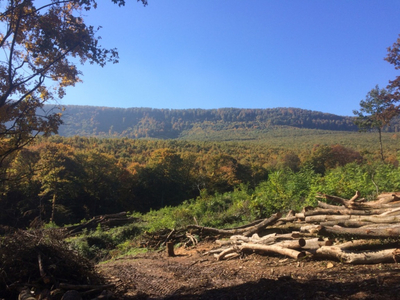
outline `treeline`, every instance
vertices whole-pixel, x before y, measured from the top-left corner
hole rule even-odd
[[[213,131],[230,130],[243,130],[260,131],[277,126],[288,126],[300,128],[349,131],[356,131],[357,127],[353,123],[353,118],[314,111],[292,108],[256,109],[241,109],[233,108],[211,109],[163,109],[141,108],[115,108],[84,106],[66,106],[62,118],[65,125],[60,127],[59,134],[63,136],[96,136],[140,138],[176,139],[182,137],[189,138],[196,135],[196,130],[209,130]],[[392,126],[387,129],[393,131],[398,127]]]
[[[371,153],[367,152],[362,153],[341,145],[317,145],[312,149],[285,150],[284,148],[269,148],[257,143],[225,143],[152,140],[108,139],[78,137],[66,138],[55,136],[48,139],[40,138],[36,143],[25,148],[8,161],[7,172],[3,174],[1,182],[0,223],[16,227],[38,226],[44,223],[53,222],[59,225],[77,222],[95,215],[125,211],[145,212],[168,206],[176,206],[188,199],[195,199],[201,194],[211,195],[229,192],[242,185],[252,189],[269,180],[271,174],[279,170],[289,170],[296,173],[307,167],[317,174],[323,175],[329,170],[352,163],[362,164]],[[391,164],[396,166],[397,160],[392,158]]]

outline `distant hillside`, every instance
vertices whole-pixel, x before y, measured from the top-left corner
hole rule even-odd
[[[63,116],[64,125],[59,129],[59,134],[63,136],[108,136],[135,138],[149,138],[168,139],[197,137],[196,135],[204,136],[213,132],[225,131],[230,133],[264,131],[279,126],[340,131],[356,131],[357,127],[353,123],[353,118],[340,116],[332,114],[294,108],[252,109],[223,108],[219,109],[181,109],[121,108],[116,108],[85,106],[66,106]]]

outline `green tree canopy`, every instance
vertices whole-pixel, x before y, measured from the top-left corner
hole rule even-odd
[[[49,0],[45,1],[23,0],[0,0],[0,46],[1,50],[0,59],[0,105],[0,165],[3,165],[5,158],[31,141],[36,135],[41,133],[47,135],[57,131],[58,127],[61,123],[60,113],[53,110],[44,110],[44,103],[61,98],[65,95],[65,88],[80,82],[81,71],[77,67],[75,62],[97,64],[103,67],[107,62],[118,63],[118,53],[116,49],[105,49],[99,43],[100,38],[95,27],[85,24],[82,12],[98,7],[95,0],[77,0],[65,1]],[[125,0],[111,0],[120,6],[125,4]],[[146,5],[147,0],[137,0]]]
[[[388,54],[385,60],[394,65],[395,69],[399,70],[400,68],[400,34],[399,37],[395,43],[390,47],[388,47]],[[394,80],[389,82],[389,87],[393,89],[393,91],[390,96],[392,96],[387,100],[389,101],[396,102],[400,101],[400,76],[397,76]]]
[[[360,110],[353,110],[353,112],[356,116],[355,124],[362,130],[373,129],[377,129],[379,134],[380,152],[382,161],[384,160],[382,140],[381,133],[383,128],[389,125],[391,120],[397,115],[399,114],[399,108],[394,107],[393,103],[387,99],[392,96],[392,89],[380,89],[377,84],[376,87],[370,91],[367,95],[365,100],[360,100]]]

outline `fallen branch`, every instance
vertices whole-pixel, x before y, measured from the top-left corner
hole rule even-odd
[[[204,227],[196,225],[190,225],[186,228],[191,229],[195,229],[204,232],[226,236],[238,234],[242,234],[245,236],[249,236],[255,233],[262,228],[270,224],[271,224],[277,220],[281,217],[281,213],[276,213],[269,218],[265,219],[261,222],[249,227],[233,229],[219,229],[208,227]]]

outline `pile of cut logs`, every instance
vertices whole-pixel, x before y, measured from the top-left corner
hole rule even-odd
[[[270,217],[239,228],[225,229],[218,229],[194,225],[186,228],[204,234],[218,235],[224,239],[215,240],[219,247],[208,252],[208,254],[212,254],[219,260],[236,258],[249,251],[266,254],[271,253],[283,255],[296,259],[308,257],[319,259],[331,259],[350,264],[368,264],[392,262],[400,261],[400,193],[388,193],[380,194],[375,201],[368,201],[360,196],[358,192],[350,200],[319,193],[318,198],[324,198],[327,202],[319,202],[316,208],[305,207],[301,213],[289,212],[284,218],[279,212]]]

